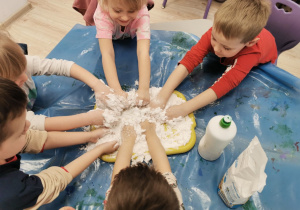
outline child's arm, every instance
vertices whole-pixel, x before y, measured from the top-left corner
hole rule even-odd
[[[175,89],[183,80],[188,74],[192,72],[195,67],[201,63],[202,63],[204,57],[209,53],[211,48],[212,48],[210,40],[211,38],[211,29],[209,29],[201,38],[196,45],[193,46],[186,54],[180,62],[180,63],[176,68],[171,74],[167,81],[164,85],[162,89],[156,98],[155,102],[151,102],[151,107],[157,108],[156,107],[164,108],[168,100],[172,93]]]
[[[196,110],[201,108],[211,103],[216,100],[217,100],[217,96],[215,92],[210,88],[209,88],[194,98],[180,105],[176,105],[171,107],[167,109],[166,115],[168,118],[169,119],[176,118],[180,116],[184,116],[183,117],[191,113]]]
[[[55,199],[59,194],[60,192],[64,190],[69,183],[84,170],[95,160],[100,156],[104,154],[114,152],[118,147],[116,144],[116,141],[108,142],[97,146],[93,149],[87,152],[71,162],[62,168],[54,166],[42,171],[38,175],[32,176],[31,180],[33,180],[35,176],[39,178],[42,184],[42,190],[37,199],[35,205],[30,207],[30,209],[37,209],[42,205],[49,203]],[[29,182],[26,182],[28,187],[28,183],[33,183],[33,181]],[[35,190],[39,190],[38,185]]]
[[[99,145],[82,155],[65,166],[64,168],[71,174],[73,178],[80,174],[80,173],[84,170],[94,161],[99,157],[105,154],[110,153],[111,153],[117,150],[118,146],[117,142],[115,141],[110,141],[112,142],[107,142]]]
[[[127,95],[122,89],[118,78],[117,71],[115,63],[115,55],[112,40],[110,39],[99,39],[99,43],[100,49],[102,56],[102,60],[103,68],[108,85],[115,90],[117,94],[126,97]]]
[[[113,169],[111,182],[113,182],[115,175],[119,173],[120,171],[121,170],[131,165],[130,164],[130,163],[133,151],[133,147],[135,143],[136,138],[136,134],[134,128],[131,126],[124,126],[121,134],[122,142],[122,143],[118,151],[114,167]]]
[[[47,140],[46,141],[44,147],[45,150],[50,149],[57,148],[74,145],[82,144],[90,142],[95,143],[96,143],[98,139],[104,136],[108,131],[109,130],[101,128],[90,132],[48,132]]]
[[[154,165],[157,171],[163,173],[167,172],[171,172],[171,168],[168,159],[164,148],[161,143],[161,142],[156,133],[155,127],[155,123],[150,123],[147,121],[145,121],[141,123],[142,128],[145,129],[145,133],[147,141],[149,152],[151,156]]]
[[[74,78],[83,82],[93,89],[95,93],[95,95],[101,96],[101,95],[105,96],[108,94],[112,93],[112,92],[108,86],[104,84],[104,82],[95,77],[95,76],[85,69],[78,65],[74,63],[71,67],[70,72],[70,76]]]
[[[150,40],[148,39],[137,40],[137,55],[138,59],[139,77],[139,81],[138,96],[138,100],[142,100],[144,105],[148,104],[150,100],[149,90],[150,82],[150,76],[151,72],[150,61],[149,51],[150,47]]]
[[[180,64],[179,64],[171,74],[167,80],[165,84],[160,91],[158,95],[150,104],[151,107],[155,108],[157,107],[164,108],[174,90],[184,79],[188,74],[188,70],[187,69],[184,65]]]
[[[94,110],[96,111],[92,111],[85,113],[84,113],[68,116],[47,117],[45,120],[45,130],[48,131],[64,131],[74,129],[80,127],[91,125],[103,125],[104,118],[103,117],[103,110]]]
[[[80,80],[85,83],[95,91],[95,95],[98,95],[98,97],[103,97],[112,92],[109,87],[104,84],[104,82],[98,79],[92,74],[90,72],[71,61],[60,59],[41,59],[37,56],[26,56],[27,62],[27,70],[30,75],[58,75],[69,76],[74,78]]]

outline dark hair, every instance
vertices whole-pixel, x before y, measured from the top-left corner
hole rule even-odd
[[[0,131],[0,145],[3,141],[7,137],[8,133],[7,129],[6,129],[8,121],[12,120],[22,115],[24,112],[26,108],[27,102],[27,97],[24,91],[16,84],[13,81],[0,77]]]
[[[179,202],[175,192],[161,173],[156,171],[155,169],[147,165],[142,163],[138,163],[137,165],[131,166],[121,170],[115,177],[113,181],[112,187],[105,207],[106,210],[179,210]]]

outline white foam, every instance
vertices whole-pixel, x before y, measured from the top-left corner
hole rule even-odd
[[[164,148],[177,148],[186,145],[189,141],[191,137],[191,126],[193,122],[188,116],[184,117],[180,117],[172,120],[166,120],[165,110],[159,108],[153,109],[147,106],[145,107],[135,107],[136,95],[137,97],[135,90],[131,90],[128,94],[126,104],[121,104],[123,99],[118,98],[116,95],[110,95],[106,105],[111,109],[106,109],[103,114],[105,126],[110,128],[110,133],[98,140],[98,143],[90,143],[84,148],[88,151],[95,147],[96,145],[115,140],[121,145],[122,143],[121,136],[121,132],[124,125],[132,125],[136,132],[137,136],[133,151],[134,155],[132,158],[133,163],[141,161],[149,162],[151,158],[148,152],[148,148],[146,140],[140,125],[145,119],[156,124],[156,132],[161,141]],[[170,106],[182,104],[184,100],[178,97],[173,93],[166,106],[166,110]],[[161,88],[152,87],[150,90],[150,100],[153,100],[159,92]],[[104,105],[97,105],[97,107]],[[167,126],[164,125],[165,122]]]

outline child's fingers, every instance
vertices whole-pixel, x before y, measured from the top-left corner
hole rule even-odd
[[[100,109],[96,108],[98,109],[91,110],[88,112],[90,119],[92,125],[103,125],[104,118],[103,116],[104,110]]]
[[[167,109],[166,114],[166,115],[168,119],[168,120],[172,120],[172,119],[180,117],[184,117],[185,115],[180,106],[181,105],[175,105]]]
[[[119,110],[110,110],[106,109],[103,115],[104,116],[103,125],[110,128],[115,127],[118,123],[120,119],[121,113]]]
[[[110,133],[110,129],[106,128],[99,128],[93,131],[92,132],[92,136],[90,140],[91,143],[95,143],[97,142],[99,138],[101,138],[106,135]]]
[[[101,100],[105,101],[106,99],[106,93],[102,92],[95,92],[95,98],[100,100],[103,101]]]
[[[134,127],[130,125],[125,125],[122,130],[122,136],[127,136],[131,135],[135,133]]]
[[[142,128],[142,129],[146,129],[149,124],[149,121],[147,120],[144,121],[140,123],[142,124],[140,124]]]
[[[124,141],[128,141],[135,140],[136,138],[136,133],[134,127],[129,125],[125,125],[122,130],[121,135],[123,143]]]
[[[144,121],[140,124],[142,128],[142,129],[147,130],[145,129],[151,128],[156,126],[155,123],[151,122],[150,122],[147,120]]]
[[[95,132],[97,136],[95,137],[100,138],[110,133],[110,129],[109,129],[105,127],[101,128],[99,128],[92,132]]]
[[[146,91],[138,90],[138,93],[137,91],[138,96],[136,100],[136,105],[139,106],[144,106],[148,104],[149,104],[150,100],[150,96],[149,91]]]
[[[131,125],[124,125],[122,131],[126,132],[130,131],[130,132],[134,131],[134,127]]]
[[[157,98],[156,98],[152,100],[151,99],[150,106],[151,108],[156,109],[154,108],[159,108],[164,109],[165,108],[165,104],[161,99]]]
[[[119,146],[118,142],[116,142],[113,147],[113,148],[115,151],[119,148],[120,144]]]
[[[137,98],[135,104],[137,105],[135,106],[142,107],[147,105],[151,102],[149,100],[145,99]]]
[[[119,148],[119,143],[118,145],[117,141],[109,141],[111,142],[107,142],[99,145],[102,149],[103,147],[104,154],[108,154],[114,152]]]

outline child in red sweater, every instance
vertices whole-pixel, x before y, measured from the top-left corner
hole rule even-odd
[[[271,11],[269,0],[226,0],[215,14],[213,26],[204,34],[196,45],[191,48],[180,62],[176,69],[172,73],[155,100],[151,102],[151,106],[164,108],[173,91],[189,73],[191,73],[195,67],[202,63],[203,59],[210,51],[220,58],[220,63],[224,65],[228,66],[226,70],[223,74],[211,87],[192,99],[180,105],[173,106],[168,109],[166,114],[170,119],[175,117],[184,116],[200,108],[201,108],[223,96],[238,85],[246,76],[254,66],[265,63],[270,62],[274,63],[277,58],[277,53],[275,40],[271,33],[264,29]]]

